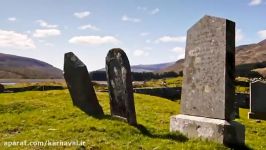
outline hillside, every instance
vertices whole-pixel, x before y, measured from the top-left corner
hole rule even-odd
[[[175,63],[174,62],[170,62],[168,63],[155,64],[143,65],[132,65],[131,67],[131,71],[134,72],[152,72],[160,70],[169,66],[171,66]],[[105,71],[105,68],[101,68],[103,69],[96,70],[99,71]]]
[[[122,121],[111,117],[110,112],[109,98],[108,93],[102,92],[97,92],[97,96],[106,116],[102,118],[94,118],[81,111],[76,107],[73,106],[68,90],[59,90],[57,91],[45,91],[41,92],[33,91],[17,93],[12,94],[8,93],[0,94],[0,144],[8,141],[36,141],[40,142],[51,141],[63,141],[67,142],[76,141],[84,141],[84,147],[76,145],[66,146],[16,146],[8,147],[1,144],[0,149],[12,149],[17,150],[40,149],[50,150],[61,149],[73,149],[104,150],[124,150],[128,149],[133,150],[171,150],[182,149],[186,150],[197,149],[213,149],[226,150],[230,150],[222,145],[211,142],[194,139],[190,139],[178,133],[174,134],[169,132],[169,124],[170,116],[178,114],[180,107],[180,103],[157,97],[139,94],[134,94],[135,104],[137,116],[138,127],[133,127]],[[248,109],[240,109],[240,119],[235,120],[246,126],[246,138],[245,142],[250,149],[264,149],[266,145],[266,121],[258,121],[247,118],[248,114]]]
[[[250,70],[255,70],[262,74],[260,75],[266,76],[266,51],[266,40],[264,40],[260,42],[255,44],[243,45],[236,47],[236,56],[235,54],[236,60],[236,68],[237,74],[242,74],[246,72],[250,72]],[[182,60],[178,60],[175,64],[162,69],[157,72],[166,72],[173,71],[178,73],[179,72],[183,70],[183,67],[184,59],[180,59]]]
[[[13,78],[14,79],[59,79],[63,77],[62,75],[62,71],[60,69],[56,68],[49,64],[35,59],[23,57],[12,55],[0,53],[0,79],[9,79]]]

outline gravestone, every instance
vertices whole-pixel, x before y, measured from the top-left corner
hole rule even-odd
[[[87,68],[83,62],[75,55],[71,52],[65,54],[64,61],[64,77],[66,81],[69,90],[74,106],[76,106],[86,113],[90,115],[97,116],[103,115],[104,114],[102,109],[99,103],[90,78],[88,73]]]
[[[0,84],[0,93],[3,93],[5,89],[4,86],[5,85]]]
[[[181,99],[181,115],[172,116],[170,120],[170,132],[178,131],[186,135],[190,138],[198,137],[204,139],[212,140],[227,145],[240,145],[244,144],[245,136],[245,127],[239,123],[232,121],[235,116],[234,100],[235,94],[234,96],[235,48],[235,23],[225,19],[209,16],[205,16],[187,31],[187,39],[185,55],[184,71]]]
[[[240,118],[239,111],[239,107],[237,103],[237,102],[234,103],[235,113],[235,118]]]
[[[115,48],[117,49],[111,49],[108,53],[106,57],[106,71],[108,87],[109,91],[110,103],[111,115],[125,120],[130,124],[133,125],[137,125],[135,109],[134,103],[133,90],[131,75],[131,71],[129,61],[127,57],[125,52],[121,49]]]
[[[252,119],[257,119],[266,120],[266,89],[266,85],[265,81],[259,81],[251,83],[250,84],[250,107],[249,118]]]

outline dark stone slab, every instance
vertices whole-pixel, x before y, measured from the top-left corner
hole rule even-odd
[[[235,118],[240,118],[239,111],[239,107],[236,101],[234,105],[235,111]]]
[[[5,85],[0,84],[0,93],[3,93],[5,89],[4,86]]]
[[[253,119],[266,120],[266,113],[264,112],[250,112],[248,113],[249,117],[248,115],[249,119]]]
[[[265,81],[256,81],[258,82],[250,83],[250,109],[249,118],[257,119],[266,120],[266,85]]]
[[[98,101],[91,81],[88,73],[87,68],[83,62],[76,56],[71,52],[65,54],[64,63],[64,77],[66,81],[72,100],[74,105],[81,109],[83,111],[90,115],[96,116],[104,114],[102,109]]]
[[[204,16],[203,18],[188,30],[184,68],[184,76],[181,99],[182,108],[181,110],[182,114],[229,120],[234,120],[234,99],[235,97],[234,92],[235,52],[235,23],[225,19],[208,16]]]
[[[235,99],[238,107],[245,108],[250,108],[250,101],[249,103],[250,98],[249,94],[245,93],[236,93],[235,95]]]
[[[111,49],[108,53],[106,59],[106,69],[107,79],[109,91],[110,101],[111,115],[117,117],[122,118],[128,121],[128,123],[132,125],[136,125],[137,123],[134,103],[133,90],[130,65],[127,57],[124,51],[121,49],[115,48],[117,49]]]

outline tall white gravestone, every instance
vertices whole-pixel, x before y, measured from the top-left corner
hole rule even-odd
[[[232,121],[234,118],[234,84],[235,62],[235,23],[225,19],[209,16],[205,16],[188,30],[185,56],[184,71],[184,76],[182,88],[181,103],[181,115],[172,116],[170,120],[170,132],[178,131],[191,138],[199,137],[200,138],[211,140],[228,145],[240,145],[244,144],[245,136],[245,127],[239,123]]]

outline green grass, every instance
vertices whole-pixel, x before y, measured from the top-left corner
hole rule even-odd
[[[54,146],[14,146],[10,147],[4,146],[4,142],[17,141],[63,141],[84,141],[87,149],[97,150],[98,149],[145,149],[149,150],[152,149],[156,150],[175,149],[229,149],[222,145],[211,142],[194,139],[187,140],[187,138],[178,133],[169,133],[169,119],[171,115],[175,115],[179,113],[179,103],[167,100],[162,98],[139,94],[135,94],[135,104],[137,115],[137,120],[139,124],[139,128],[133,127],[122,121],[110,117],[108,93],[96,93],[105,113],[105,117],[101,119],[94,118],[85,114],[77,108],[73,107],[68,90],[47,91],[43,92],[33,91],[17,93],[0,94],[0,149],[26,149],[76,149],[80,146],[52,147]],[[240,112],[241,117],[238,121],[246,125],[246,142],[247,146],[256,149],[262,149],[266,147],[266,120],[258,123],[254,120],[247,120],[247,114],[248,110],[242,108]]]
[[[179,77],[181,76],[173,78],[157,79],[153,79],[146,82],[143,86],[146,87],[163,87],[165,86],[161,83],[164,82],[165,82],[167,87],[181,87],[182,85],[182,83],[183,77]]]

